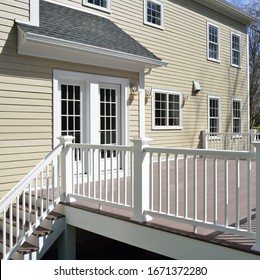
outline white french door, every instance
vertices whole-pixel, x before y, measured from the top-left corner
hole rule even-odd
[[[75,137],[74,143],[83,143],[107,145],[117,145],[126,144],[128,132],[127,101],[129,81],[125,79],[102,76],[58,70],[54,70],[54,77],[54,139],[61,135],[71,135]],[[116,152],[113,150],[104,150],[99,153],[99,158],[102,170],[109,169],[116,159]],[[84,165],[87,170],[81,170],[85,173],[90,170],[87,162],[84,162]],[[81,159],[79,155],[75,160]],[[80,170],[82,168],[80,162]]]
[[[111,84],[107,84],[101,83],[99,87],[99,97],[100,109],[98,117],[100,121],[99,124],[99,131],[100,135],[99,144],[107,144],[116,145],[121,144],[120,129],[121,126],[120,121],[120,85]],[[111,160],[116,161],[116,152],[112,150],[101,150],[101,159],[102,169],[105,169],[104,164],[105,159],[106,161],[106,168],[111,169]],[[115,164],[112,166],[116,166]]]

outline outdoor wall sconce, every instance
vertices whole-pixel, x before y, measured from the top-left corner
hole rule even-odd
[[[190,100],[190,96],[188,95],[183,95],[182,105],[184,106],[187,100]]]
[[[139,94],[139,84],[137,83],[131,83],[130,86],[130,95],[131,99],[135,99],[133,98]]]
[[[146,104],[149,100],[150,98],[151,100],[152,94],[152,88],[148,88],[146,89],[145,90],[145,102]]]

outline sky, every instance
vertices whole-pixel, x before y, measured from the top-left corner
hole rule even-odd
[[[249,0],[240,0],[241,4],[243,4],[244,5],[249,3],[251,1]],[[232,0],[227,0],[228,2],[232,2]]]

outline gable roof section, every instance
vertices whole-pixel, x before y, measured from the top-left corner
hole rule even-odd
[[[18,23],[18,29],[21,34],[18,45],[18,52],[22,54],[27,54],[26,47],[30,48],[29,44],[33,44],[33,41],[38,44],[42,43],[42,45],[47,44],[57,48],[59,44],[61,48],[70,48],[75,50],[80,49],[81,52],[91,52],[94,54],[106,55],[116,58],[120,58],[145,64],[148,67],[162,66],[166,64],[155,55],[111,21],[109,19],[99,16],[45,1],[40,1],[40,22],[39,27],[22,23]]]

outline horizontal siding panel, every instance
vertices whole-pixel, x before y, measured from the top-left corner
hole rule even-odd
[[[39,132],[36,130],[30,133],[19,133],[21,134],[15,133],[0,133],[0,136],[1,140],[9,140],[7,141],[16,140],[30,140],[45,139],[49,140],[52,139],[52,132]]]
[[[36,87],[32,85],[33,86],[27,85],[22,85],[12,84],[12,85],[4,83],[0,81],[0,91],[4,90],[9,91],[17,91],[32,92],[49,93],[49,94],[52,93],[52,89],[50,88],[38,86]]]
[[[52,119],[22,119],[18,118],[20,119],[2,119],[1,122],[0,126],[22,126],[20,125],[27,126],[52,126]],[[0,140],[1,142],[1,138]]]
[[[15,76],[17,77],[2,75],[0,73],[0,81],[5,81],[5,83],[12,84],[27,85],[41,87],[52,87],[52,80],[42,79],[37,79],[36,77],[32,78],[30,76],[30,78]]]
[[[17,92],[11,91],[7,91],[9,92],[4,91],[0,91],[0,98],[5,98],[7,97],[13,99],[19,98],[20,99],[25,99],[24,103],[25,102],[26,104],[26,100],[36,100],[45,101],[45,102],[49,100],[49,101],[52,100],[52,95],[44,93],[39,93],[23,92],[15,91]]]
[[[19,118],[22,119],[52,119],[52,115],[51,117],[50,113],[46,113],[40,112],[36,113],[28,112],[19,112]],[[18,115],[17,116],[17,112],[10,111],[9,110],[8,115],[4,112],[0,111],[0,119],[3,118],[13,119],[17,119]]]
[[[2,104],[7,107],[7,111],[8,110],[10,105],[16,105],[29,106],[29,105],[34,107],[51,107],[52,105],[52,101],[47,99],[48,100],[44,99],[43,100],[39,99],[35,100],[36,99],[25,99],[17,98],[17,99],[5,97],[4,98],[0,97],[0,104]],[[35,108],[37,109],[39,108]]]
[[[36,146],[34,147],[41,146],[46,146],[46,145],[50,146],[52,145],[52,141],[49,139],[47,140],[43,139],[39,139],[33,140],[29,139],[25,141],[17,140],[12,140],[4,141],[0,140],[0,149],[6,148],[17,147],[22,147],[20,148],[27,147],[31,147]]]
[[[0,155],[0,162],[10,162],[21,161],[36,160],[36,159],[40,161],[41,160],[46,156],[49,151],[50,150],[45,150],[47,151],[41,152],[36,151],[35,153],[21,154],[23,153],[18,154]]]
[[[22,106],[16,105],[7,105],[3,104],[2,106],[0,103],[0,111],[3,112],[15,112],[20,113],[18,112],[36,113],[50,113],[52,112],[52,108],[50,107],[38,106],[34,106],[20,105]]]
[[[29,160],[25,161],[3,162],[5,163],[0,162],[0,169],[3,170],[7,170],[5,169],[12,170],[14,174],[16,172],[14,172],[16,168],[22,168],[24,167],[32,169],[32,167],[36,166],[39,162],[38,158],[33,160]]]
[[[3,133],[25,133],[40,132],[38,133],[45,132],[51,132],[52,130],[53,129],[49,126],[15,126],[17,127],[11,126],[0,126],[0,134]]]
[[[0,155],[9,155],[16,154],[18,158],[19,156],[19,154],[29,153],[33,153],[38,152],[36,153],[42,152],[44,152],[48,151],[49,147],[50,146],[46,146],[40,145],[42,146],[33,146],[29,147],[23,146],[25,147],[16,147],[4,148],[0,148]]]

